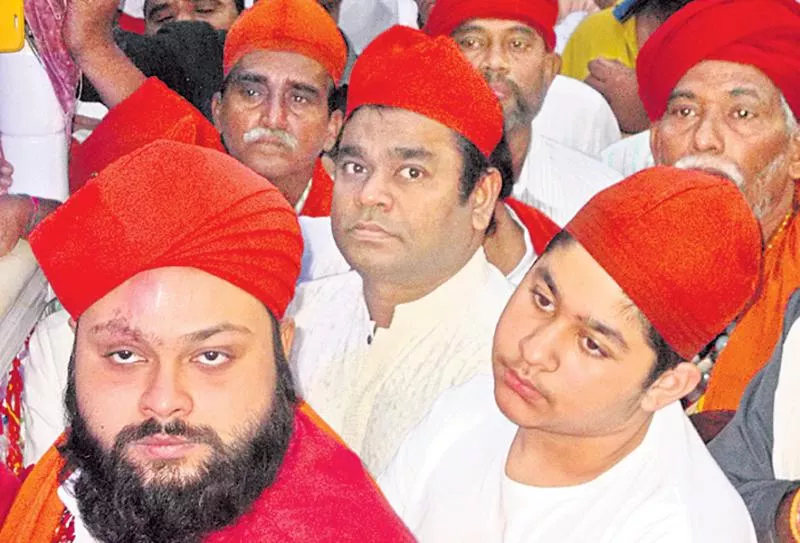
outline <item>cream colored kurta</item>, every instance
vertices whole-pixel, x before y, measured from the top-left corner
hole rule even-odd
[[[471,260],[453,277],[422,299],[396,307],[390,328],[376,330],[367,310],[360,276],[354,271],[306,283],[300,286],[286,316],[295,318],[296,332],[291,361],[301,394],[361,458],[372,473],[380,473],[391,458],[410,429],[421,420],[440,393],[482,372],[490,372],[491,345],[496,323],[513,289],[509,282],[488,261],[480,248]]]

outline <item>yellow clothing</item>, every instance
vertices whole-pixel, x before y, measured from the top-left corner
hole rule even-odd
[[[629,67],[634,69],[639,48],[638,44],[636,26],[636,17],[630,17],[626,22],[620,23],[614,16],[612,7],[590,15],[580,23],[570,38],[562,55],[561,74],[583,81],[589,75],[588,63],[597,58],[604,58],[616,60]]]

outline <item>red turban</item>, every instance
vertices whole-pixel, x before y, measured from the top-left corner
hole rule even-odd
[[[453,41],[446,37],[432,38],[417,30],[396,25],[375,38],[359,57],[351,74],[348,95],[347,116],[362,105],[380,105],[410,110],[437,121],[459,133],[472,143],[487,157],[494,151],[503,134],[503,114],[500,104],[484,79],[464,57]]]
[[[226,76],[237,62],[245,55],[256,50],[270,50],[294,52],[314,60],[324,67],[337,85],[344,72],[347,60],[347,47],[334,19],[314,0],[258,0],[253,6],[242,13],[229,30],[224,44],[223,61],[223,71]]]
[[[760,277],[762,245],[760,228],[741,192],[732,182],[702,172],[664,167],[657,167],[642,171],[597,194],[574,217],[565,228],[612,277],[675,352],[689,360],[737,317],[754,295]]]
[[[281,317],[294,292],[302,255],[302,240],[294,211],[275,187],[234,159],[217,151],[171,141],[156,141],[115,161],[73,195],[35,230],[29,238],[34,254],[63,306],[74,319],[116,287],[140,272],[161,267],[190,267],[199,269],[232,283],[262,301],[277,318]]]
[[[518,21],[535,29],[542,37],[549,52],[554,49],[556,42],[554,29],[559,11],[557,0],[438,0],[434,6],[425,25],[423,30],[431,36],[449,35],[464,23],[473,19],[497,19]]]
[[[800,4],[795,0],[695,0],[668,19],[646,42],[637,59],[637,74],[640,95],[649,117],[654,122],[664,115],[670,94],[687,71],[704,60],[729,61],[753,66],[763,72],[780,89],[796,116],[800,116]]]

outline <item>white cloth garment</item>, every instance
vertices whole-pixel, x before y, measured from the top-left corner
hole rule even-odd
[[[74,485],[78,478],[80,472],[75,472],[58,488],[57,494],[67,510],[73,516],[74,522],[74,538],[73,543],[99,543],[91,535],[88,531],[82,519],[76,498],[74,494]]]
[[[620,180],[620,174],[594,158],[544,137],[534,135],[520,176],[513,188],[513,195],[518,199],[542,211],[560,226],[564,226],[592,196]]]
[[[401,10],[399,4],[405,0],[342,0],[338,24],[351,41],[358,54],[378,35],[392,26],[400,22]],[[404,13],[408,10],[404,9]]]
[[[773,468],[776,479],[793,481],[800,480],[800,432],[798,432],[798,414],[800,414],[800,396],[797,392],[800,387],[800,326],[798,321],[790,328],[783,346],[778,383],[775,391],[773,425],[774,442],[772,454]]]
[[[534,487],[517,483],[505,475],[505,461],[518,427],[503,416],[494,402],[492,377],[478,376],[467,384],[442,395],[425,420],[412,433],[379,481],[384,494],[421,543],[622,543],[755,542],[755,534],[744,503],[714,461],[677,402],[655,413],[643,443],[608,471],[589,482],[569,487]]]
[[[299,221],[304,242],[301,272],[298,280],[298,284],[351,271],[350,267],[337,247],[332,234],[330,217],[308,217],[300,216]],[[529,231],[512,209],[506,204],[506,210],[514,221],[522,228],[526,250],[524,255],[513,271],[507,275],[507,279],[514,287],[518,285],[537,257],[532,244]]]
[[[438,396],[446,389],[461,384],[480,372],[489,372],[491,347],[495,326],[514,288],[488,261],[480,248],[470,261],[449,280],[421,299],[397,306],[390,328],[377,330],[367,311],[361,277],[354,271],[300,285],[286,316],[295,318],[296,330],[290,361],[302,396],[362,459],[373,474],[382,471],[410,429],[422,419]]]
[[[540,110],[532,123],[534,135],[544,137],[598,159],[602,151],[612,144],[620,140],[621,135],[617,120],[611,108],[603,96],[589,85],[575,79],[557,74],[550,87]]]
[[[611,145],[601,153],[601,158],[604,163],[624,176],[627,177],[642,170],[654,166],[654,159],[650,147],[650,131],[648,130],[625,138]]]
[[[580,23],[589,15],[586,11],[568,13],[562,20],[558,22],[554,28],[554,31],[556,35],[556,41],[555,52],[561,55],[563,52],[571,36]]]

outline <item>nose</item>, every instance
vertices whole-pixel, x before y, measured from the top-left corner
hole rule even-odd
[[[185,386],[183,373],[179,364],[171,361],[163,362],[153,363],[152,372],[148,379],[147,386],[140,399],[140,410],[145,417],[164,421],[188,415],[193,410],[193,403],[192,398]]]
[[[262,121],[264,126],[273,129],[287,130],[288,125],[288,109],[285,103],[277,93],[271,93],[264,102],[263,107]]]
[[[362,183],[358,191],[358,195],[359,204],[363,207],[381,207],[384,211],[388,211],[393,206],[393,200],[389,185],[390,181],[387,176],[378,169],[372,172]]]
[[[509,70],[509,65],[507,52],[502,43],[498,41],[493,41],[484,48],[480,62],[481,71],[485,74],[499,74],[506,75]]]
[[[724,138],[722,132],[722,121],[717,113],[711,112],[705,112],[697,123],[692,138],[693,152],[697,153],[716,154],[721,154],[724,150]]]
[[[520,339],[519,350],[526,367],[533,371],[555,372],[559,366],[558,346],[562,331],[558,323],[552,321],[541,324]]]

